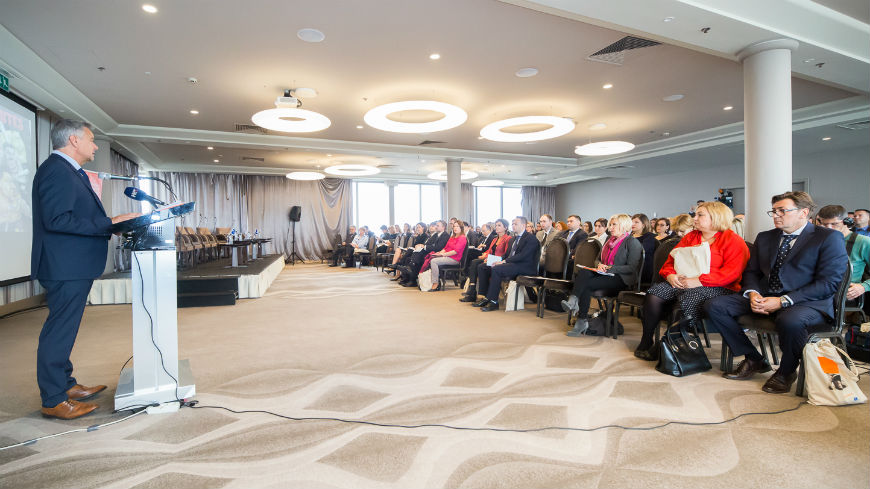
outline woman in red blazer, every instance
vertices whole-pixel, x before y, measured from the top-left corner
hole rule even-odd
[[[656,360],[658,355],[653,336],[659,321],[665,318],[674,301],[679,301],[685,320],[692,322],[698,321],[703,304],[707,299],[740,291],[741,277],[749,258],[749,250],[744,240],[730,229],[734,213],[725,205],[716,201],[699,204],[694,219],[694,230],[684,236],[674,249],[697,246],[705,242],[709,243],[711,256],[709,273],[694,277],[681,276],[675,270],[673,256],[669,256],[659,273],[666,281],[654,285],[647,291],[643,311],[643,335],[634,355],[645,360]]]

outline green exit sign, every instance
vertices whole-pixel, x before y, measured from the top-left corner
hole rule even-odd
[[[4,76],[5,75],[0,74],[0,90],[2,90],[6,92],[9,92],[9,81],[8,77]]]

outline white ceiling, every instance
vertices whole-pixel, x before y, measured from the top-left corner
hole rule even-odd
[[[274,174],[322,168],[333,162],[369,162],[383,167],[381,177],[400,180],[420,179],[428,172],[444,168],[444,157],[460,157],[483,178],[500,178],[509,183],[554,184],[606,176],[600,168],[615,164],[613,158],[575,158],[573,147],[593,140],[620,139],[639,145],[635,151],[622,157],[636,160],[690,150],[698,144],[731,144],[742,137],[742,70],[735,53],[750,43],[783,35],[799,38],[802,46],[794,56],[793,101],[796,122],[817,128],[868,117],[868,85],[870,81],[870,32],[861,2],[786,0],[719,2],[699,0],[611,0],[607,2],[459,0],[234,1],[151,2],[161,10],[154,16],[141,11],[139,2],[92,0],[87,2],[19,1],[0,1],[0,67],[12,75],[12,87],[36,103],[62,115],[85,118],[115,140],[117,148],[149,167],[179,171],[211,171]],[[365,125],[361,116],[375,105],[409,99],[430,99],[453,103],[468,111],[469,121],[453,130],[421,135],[387,133]],[[235,123],[249,124],[253,113],[270,107],[284,88],[316,88],[319,97],[305,100],[303,107],[329,116],[331,128],[310,135],[246,134],[233,132]],[[566,136],[533,144],[492,142],[478,139],[479,128],[496,120],[523,115],[553,115],[574,118],[578,128]],[[663,45],[627,51],[622,67],[586,60],[587,56],[628,34],[661,41]],[[313,45],[297,39],[296,30],[309,26],[325,32],[326,41]],[[515,70],[534,66],[540,73],[533,78],[517,78]],[[795,133],[796,149],[819,144],[802,136]],[[677,103],[662,102],[661,97],[677,93],[686,97]],[[601,121],[609,127],[593,133],[587,126]],[[443,57],[436,62],[427,57],[434,51]],[[802,62],[810,56],[826,65]],[[419,146],[426,139],[444,143]],[[602,90],[603,83],[614,83],[614,89]]]

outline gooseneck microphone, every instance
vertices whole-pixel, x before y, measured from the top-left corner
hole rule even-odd
[[[112,174],[104,172],[99,172],[98,177],[102,180],[121,180],[132,181],[137,179],[137,177],[133,177],[117,175]]]
[[[155,207],[164,205],[166,203],[149,195],[140,189],[135,187],[128,187],[124,190],[124,194],[128,197],[135,200],[141,201],[145,201],[149,203]]]

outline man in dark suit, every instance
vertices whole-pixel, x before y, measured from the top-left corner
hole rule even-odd
[[[576,215],[571,215],[567,218],[566,223],[569,228],[561,233],[560,237],[565,239],[568,243],[569,255],[569,265],[567,269],[568,274],[567,278],[570,279],[573,275],[573,261],[576,247],[587,239],[588,235],[582,228],[582,221],[580,217]]]
[[[348,248],[356,235],[356,226],[351,225],[347,234],[341,242],[339,246],[337,246],[333,253],[333,257],[332,264],[330,264],[330,267],[337,267],[340,261],[344,259],[348,252],[347,248]]]
[[[808,338],[807,327],[830,319],[834,315],[832,298],[844,276],[848,261],[842,236],[832,230],[815,226],[807,220],[814,205],[810,196],[804,192],[788,192],[772,198],[773,209],[767,213],[773,217],[775,229],[759,233],[742,279],[742,290],[740,294],[716,297],[705,304],[705,312],[735,356],[746,355],[734,371],[723,373],[723,377],[735,380],[748,380],[756,374],[770,371],[771,367],[750,341],[737,321],[738,316],[752,313],[771,316],[776,325],[782,356],[779,368],[764,384],[763,391],[771,393],[788,393],[795,379],[803,348]]]
[[[79,121],[61,120],[53,128],[50,136],[54,151],[39,167],[34,178],[32,190],[33,228],[31,274],[45,289],[49,314],[40,333],[37,355],[37,377],[42,402],[43,416],[71,419],[86,415],[98,407],[95,403],[79,402],[105,389],[104,385],[89,387],[82,386],[72,376],[73,368],[70,357],[93,280],[104,272],[112,224],[138,216],[134,213],[108,218],[81,165],[93,160],[97,148],[90,125]]]
[[[425,257],[431,252],[441,251],[446,245],[450,235],[445,231],[446,227],[445,221],[440,220],[435,222],[435,231],[431,233],[422,250],[413,252],[407,265],[398,267],[402,274],[403,279],[399,283],[404,286],[408,287],[412,287],[416,286],[416,278],[425,260]]]
[[[479,290],[487,295],[479,302],[472,304],[476,307],[480,307],[482,311],[490,311],[499,309],[498,298],[502,280],[511,280],[520,275],[534,275],[537,271],[541,244],[535,236],[525,231],[527,221],[525,217],[519,216],[512,220],[512,229],[516,235],[511,240],[508,250],[503,260],[494,264],[490,267],[480,267],[478,273],[478,282]]]
[[[463,275],[467,277],[469,274],[469,269],[470,265],[473,261],[481,256],[484,251],[488,249],[498,236],[494,231],[494,224],[489,222],[482,225],[477,242],[473,243],[469,242],[469,247],[465,252],[469,254],[468,258],[466,261],[466,268],[463,272]]]

